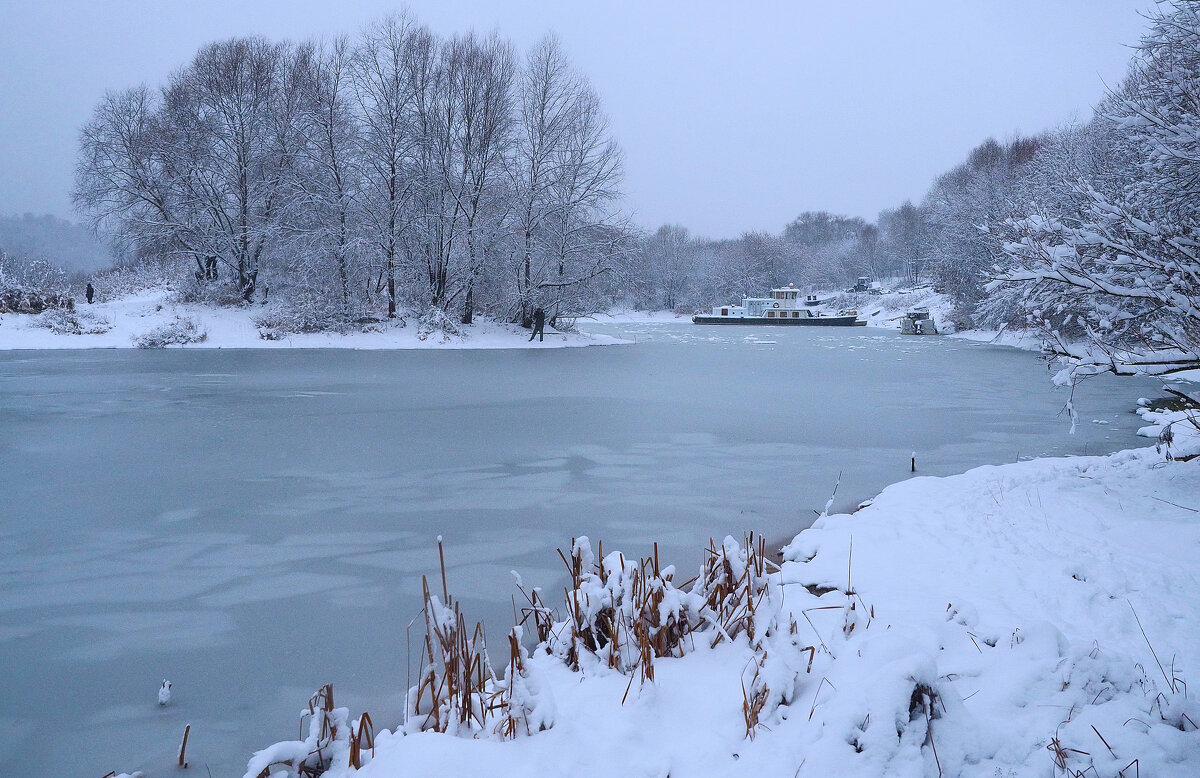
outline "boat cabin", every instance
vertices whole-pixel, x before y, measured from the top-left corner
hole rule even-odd
[[[806,318],[812,316],[811,312],[802,308],[800,302],[800,293],[792,283],[785,287],[771,289],[767,298],[745,298],[741,306],[717,306],[712,309],[712,316],[732,316],[759,317],[771,319],[780,318]]]

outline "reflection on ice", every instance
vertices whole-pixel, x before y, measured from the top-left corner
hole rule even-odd
[[[174,610],[133,610],[112,611],[48,619],[43,623],[47,629],[61,628],[93,631],[99,634],[89,643],[72,647],[65,654],[66,658],[82,661],[112,660],[133,653],[145,651],[168,651],[182,644],[193,648],[210,647],[231,640],[234,627],[233,619],[227,613],[211,610],[195,609],[186,611]]]

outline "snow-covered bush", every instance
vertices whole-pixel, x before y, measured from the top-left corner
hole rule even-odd
[[[41,260],[29,262],[17,260],[0,251],[0,313],[28,313],[37,314],[50,309],[73,305],[68,292],[68,281],[64,271]]]
[[[703,617],[714,629],[713,646],[722,639],[732,640],[744,631],[752,645],[763,636],[772,614],[768,613],[765,621],[760,609],[767,594],[768,579],[765,541],[760,537],[756,546],[753,536],[747,538],[745,549],[731,536],[726,536],[719,550],[711,540],[701,570],[690,593],[699,599],[703,607]]]
[[[561,659],[574,669],[580,669],[583,657],[593,657],[602,665],[624,673],[640,667],[643,679],[653,680],[653,658],[683,654],[684,638],[702,623],[703,598],[695,593],[681,591],[673,585],[674,567],[659,568],[657,556],[635,562],[618,551],[608,553],[597,565],[588,537],[582,536],[573,542],[569,558],[564,556],[571,579],[566,602],[567,619],[551,628],[549,638],[541,648]]]
[[[1200,399],[1196,395],[1169,389],[1177,398],[1168,404],[1159,403],[1152,406],[1148,401],[1142,400],[1136,413],[1151,425],[1140,429],[1137,434],[1156,439],[1156,450],[1168,460],[1188,461],[1200,455]]]
[[[292,334],[323,332],[348,332],[351,328],[351,321],[346,308],[329,295],[308,291],[292,291],[286,297],[268,305],[264,312],[252,318],[262,338],[268,340],[277,340]]]
[[[36,322],[38,326],[48,329],[56,334],[77,335],[102,334],[112,329],[112,323],[105,317],[85,309],[75,308],[58,307],[49,310],[39,316]]]
[[[553,698],[547,685],[543,684],[531,668],[529,653],[522,644],[523,628],[515,624],[508,636],[510,655],[504,678],[496,682],[488,707],[498,719],[493,732],[503,738],[514,738],[523,734],[530,735],[553,726],[556,714]]]
[[[464,334],[462,326],[443,310],[436,307],[430,307],[420,316],[418,322],[417,335],[420,340],[425,340],[432,336],[439,336],[444,343],[452,337],[459,337]]]
[[[470,630],[458,604],[444,588],[441,599],[430,592],[427,580],[422,579],[426,633],[417,685],[408,690],[404,720],[401,731],[405,733],[432,731],[474,738],[498,737],[512,738],[550,728],[554,722],[554,706],[549,690],[536,675],[528,653],[521,644],[522,630],[518,624],[509,634],[509,662],[503,679],[497,678],[487,650],[482,623]],[[442,580],[445,584],[445,569],[443,563]]]
[[[334,707],[332,685],[325,685],[310,698],[306,709],[301,710],[302,740],[283,741],[255,753],[248,763],[245,778],[265,778],[269,775],[300,778],[304,776],[320,776],[328,770],[335,759],[349,763],[353,740],[359,740],[358,731],[348,723],[349,709]],[[285,768],[282,773],[274,768]],[[307,735],[303,732],[307,724]],[[360,718],[359,727],[364,722]]]
[[[186,281],[174,267],[151,262],[137,262],[126,265],[118,266],[94,275],[91,280],[94,287],[97,302],[103,302],[140,293],[153,289],[169,288],[174,289],[184,287],[182,281]]]
[[[799,627],[793,618],[785,630],[770,629],[757,644],[752,661],[742,672],[743,714],[747,737],[753,739],[760,726],[768,726],[780,717],[780,709],[791,705],[801,690],[803,676],[811,674],[816,648],[807,644],[799,635]]]
[[[444,592],[445,604],[429,591],[427,582],[423,581],[425,606],[426,636],[421,669],[416,686],[408,690],[404,727],[406,732],[434,731],[470,737],[486,736],[490,729],[490,713],[487,701],[497,679],[488,657],[481,623],[470,633],[460,607]]]
[[[241,291],[233,279],[209,280],[198,279],[184,276],[178,279],[178,298],[181,302],[201,304],[224,307],[236,307],[247,303]]]
[[[134,345],[138,348],[148,349],[202,342],[207,338],[207,332],[193,318],[182,316],[176,316],[173,320],[139,335],[133,336]]]

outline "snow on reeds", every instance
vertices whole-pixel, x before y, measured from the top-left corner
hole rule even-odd
[[[257,753],[245,775],[256,778],[270,765],[285,775],[343,778],[362,766],[373,777],[477,767],[495,775],[518,771],[531,760],[558,775],[575,774],[594,757],[621,773],[688,775],[1012,775],[1117,776],[1193,774],[1200,763],[1200,707],[1188,691],[1185,671],[1196,659],[1178,651],[1195,644],[1188,593],[1198,585],[1194,494],[1200,479],[1195,463],[1169,462],[1151,449],[1106,457],[1034,461],[975,470],[947,479],[918,478],[890,488],[854,516],[824,516],[784,549],[782,565],[771,563],[761,537],[710,542],[696,576],[685,581],[656,552],[633,558],[581,536],[560,552],[568,580],[559,597],[517,581],[518,600],[506,660],[490,661],[481,626],[468,621],[446,580],[444,559],[437,588],[425,582],[424,638],[420,668],[397,729],[376,734],[365,715],[354,726],[329,695],[314,697],[306,736]],[[454,743],[489,741],[485,750]]]

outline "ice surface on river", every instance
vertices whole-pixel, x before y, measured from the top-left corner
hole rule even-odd
[[[379,726],[395,725],[406,675],[406,627],[419,608],[420,576],[437,572],[436,536],[444,535],[450,586],[494,637],[508,628],[514,569],[527,584],[558,588],[565,579],[554,550],[581,533],[633,555],[660,543],[660,556],[688,572],[707,538],[753,529],[783,542],[809,523],[843,473],[834,510],[842,511],[906,476],[914,449],[921,474],[942,474],[1042,454],[1099,453],[1138,444],[1134,400],[1157,390],[1154,382],[1095,379],[1076,391],[1079,412],[1111,423],[1081,425],[1073,437],[1059,414],[1067,394],[1050,386],[1044,366],[1029,353],[943,339],[907,338],[881,331],[741,330],[655,323],[595,327],[637,341],[635,346],[537,351],[172,351],[6,352],[0,360],[0,665],[8,669],[0,737],[0,765],[18,775],[101,775],[109,770],[162,769],[172,763],[185,722],[193,724],[188,758],[220,775],[239,774],[252,751],[295,731],[295,713],[316,687],[333,681],[340,705],[369,710]],[[154,695],[164,677],[173,681],[172,705],[160,709]],[[71,748],[53,747],[46,733],[70,734]]]

